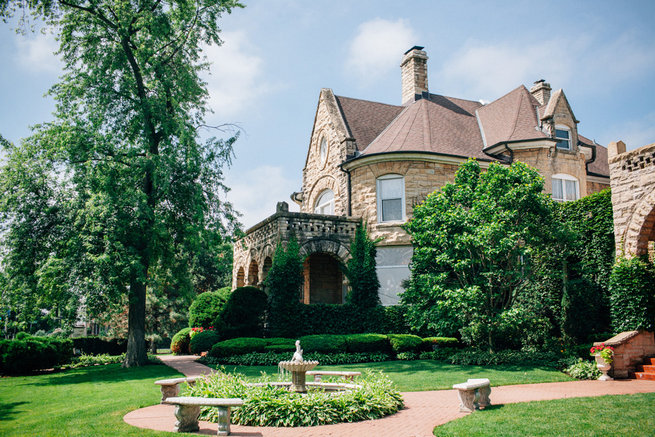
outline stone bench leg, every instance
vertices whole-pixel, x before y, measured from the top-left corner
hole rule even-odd
[[[218,407],[218,431],[217,436],[226,436],[230,434],[230,420],[231,412],[230,407]]]
[[[484,409],[491,404],[490,400],[490,396],[491,390],[490,386],[486,386],[478,389],[478,394],[479,399],[478,401],[480,411]]]
[[[474,400],[475,401],[475,390],[458,390],[458,393],[460,401],[460,412],[470,413],[475,410]]]
[[[175,424],[175,432],[194,432],[199,430],[198,419],[200,412],[200,406],[196,405],[176,405],[175,410],[175,414],[177,421]],[[219,424],[219,431],[220,429],[220,422]]]
[[[316,374],[315,376],[314,374],[314,382],[320,382],[321,380],[321,376],[320,374]]]
[[[176,397],[179,393],[179,385],[177,384],[174,384],[170,385],[161,385],[160,388],[162,396],[161,401],[162,404],[168,397]]]

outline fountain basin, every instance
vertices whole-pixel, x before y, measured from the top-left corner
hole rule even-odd
[[[319,364],[318,361],[280,361],[278,367],[290,372],[292,376],[292,382],[290,388],[291,391],[302,393],[307,393],[306,384],[306,372],[311,370]]]

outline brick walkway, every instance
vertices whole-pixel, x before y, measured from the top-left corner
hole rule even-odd
[[[437,391],[411,392],[402,393],[405,404],[405,408],[396,414],[377,420],[302,428],[251,427],[235,425],[231,426],[232,436],[288,437],[346,437],[350,436],[357,437],[375,436],[380,437],[425,437],[432,436],[433,427],[466,415],[459,412],[459,401],[455,390],[441,390]],[[501,404],[578,397],[655,392],[655,381],[622,380],[624,381],[581,381],[557,383],[530,384],[493,387],[491,395],[492,404]],[[155,405],[128,413],[124,418],[127,423],[138,427],[164,431],[172,431],[175,423],[173,411],[174,407],[167,405]],[[192,361],[196,357],[169,357],[161,360],[188,376],[207,373],[210,369]],[[200,431],[196,434],[216,435],[216,424],[200,421]]]

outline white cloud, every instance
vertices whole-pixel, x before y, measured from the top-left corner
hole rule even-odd
[[[298,210],[298,206],[288,198],[291,193],[300,189],[300,182],[289,177],[282,167],[263,165],[243,172],[228,174],[225,182],[231,189],[227,196],[237,211],[243,214],[241,219],[245,230],[276,212],[276,202],[283,201],[288,203],[291,210]]]
[[[430,83],[436,84],[431,91],[447,90],[450,95],[460,95],[473,99],[481,98],[491,100],[499,97],[521,84],[528,85],[539,79],[546,79],[555,89],[568,87],[593,93],[600,87],[606,88],[650,71],[655,67],[655,52],[630,34],[624,34],[609,42],[601,41],[589,35],[575,39],[565,38],[557,38],[536,43],[506,42],[495,44],[473,40],[469,41],[451,57],[443,60],[437,73],[437,80]]]
[[[264,63],[261,57],[257,56],[248,42],[244,32],[238,31],[236,32],[224,32],[221,37],[224,42],[222,46],[214,46],[206,47],[204,51],[208,61],[211,62],[210,75],[204,77],[208,84],[208,89],[210,97],[209,104],[218,118],[235,115],[243,112],[256,100],[255,96],[267,92],[268,88],[262,77]]]
[[[399,55],[415,44],[416,35],[407,20],[401,19],[390,21],[379,18],[362,23],[359,27],[357,34],[350,45],[346,66],[363,80],[380,75],[398,67]]]
[[[40,33],[36,33],[29,36],[17,36],[16,41],[17,57],[18,63],[22,68],[32,73],[57,73],[61,71],[62,65],[58,57],[54,53],[58,50],[59,45],[53,34],[49,33],[44,34]]]

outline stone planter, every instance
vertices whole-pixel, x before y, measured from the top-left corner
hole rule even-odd
[[[614,379],[608,375],[608,373],[611,369],[613,364],[605,362],[605,360],[599,355],[595,355],[596,364],[598,369],[603,373],[598,379],[598,380],[605,381],[610,381]]]

